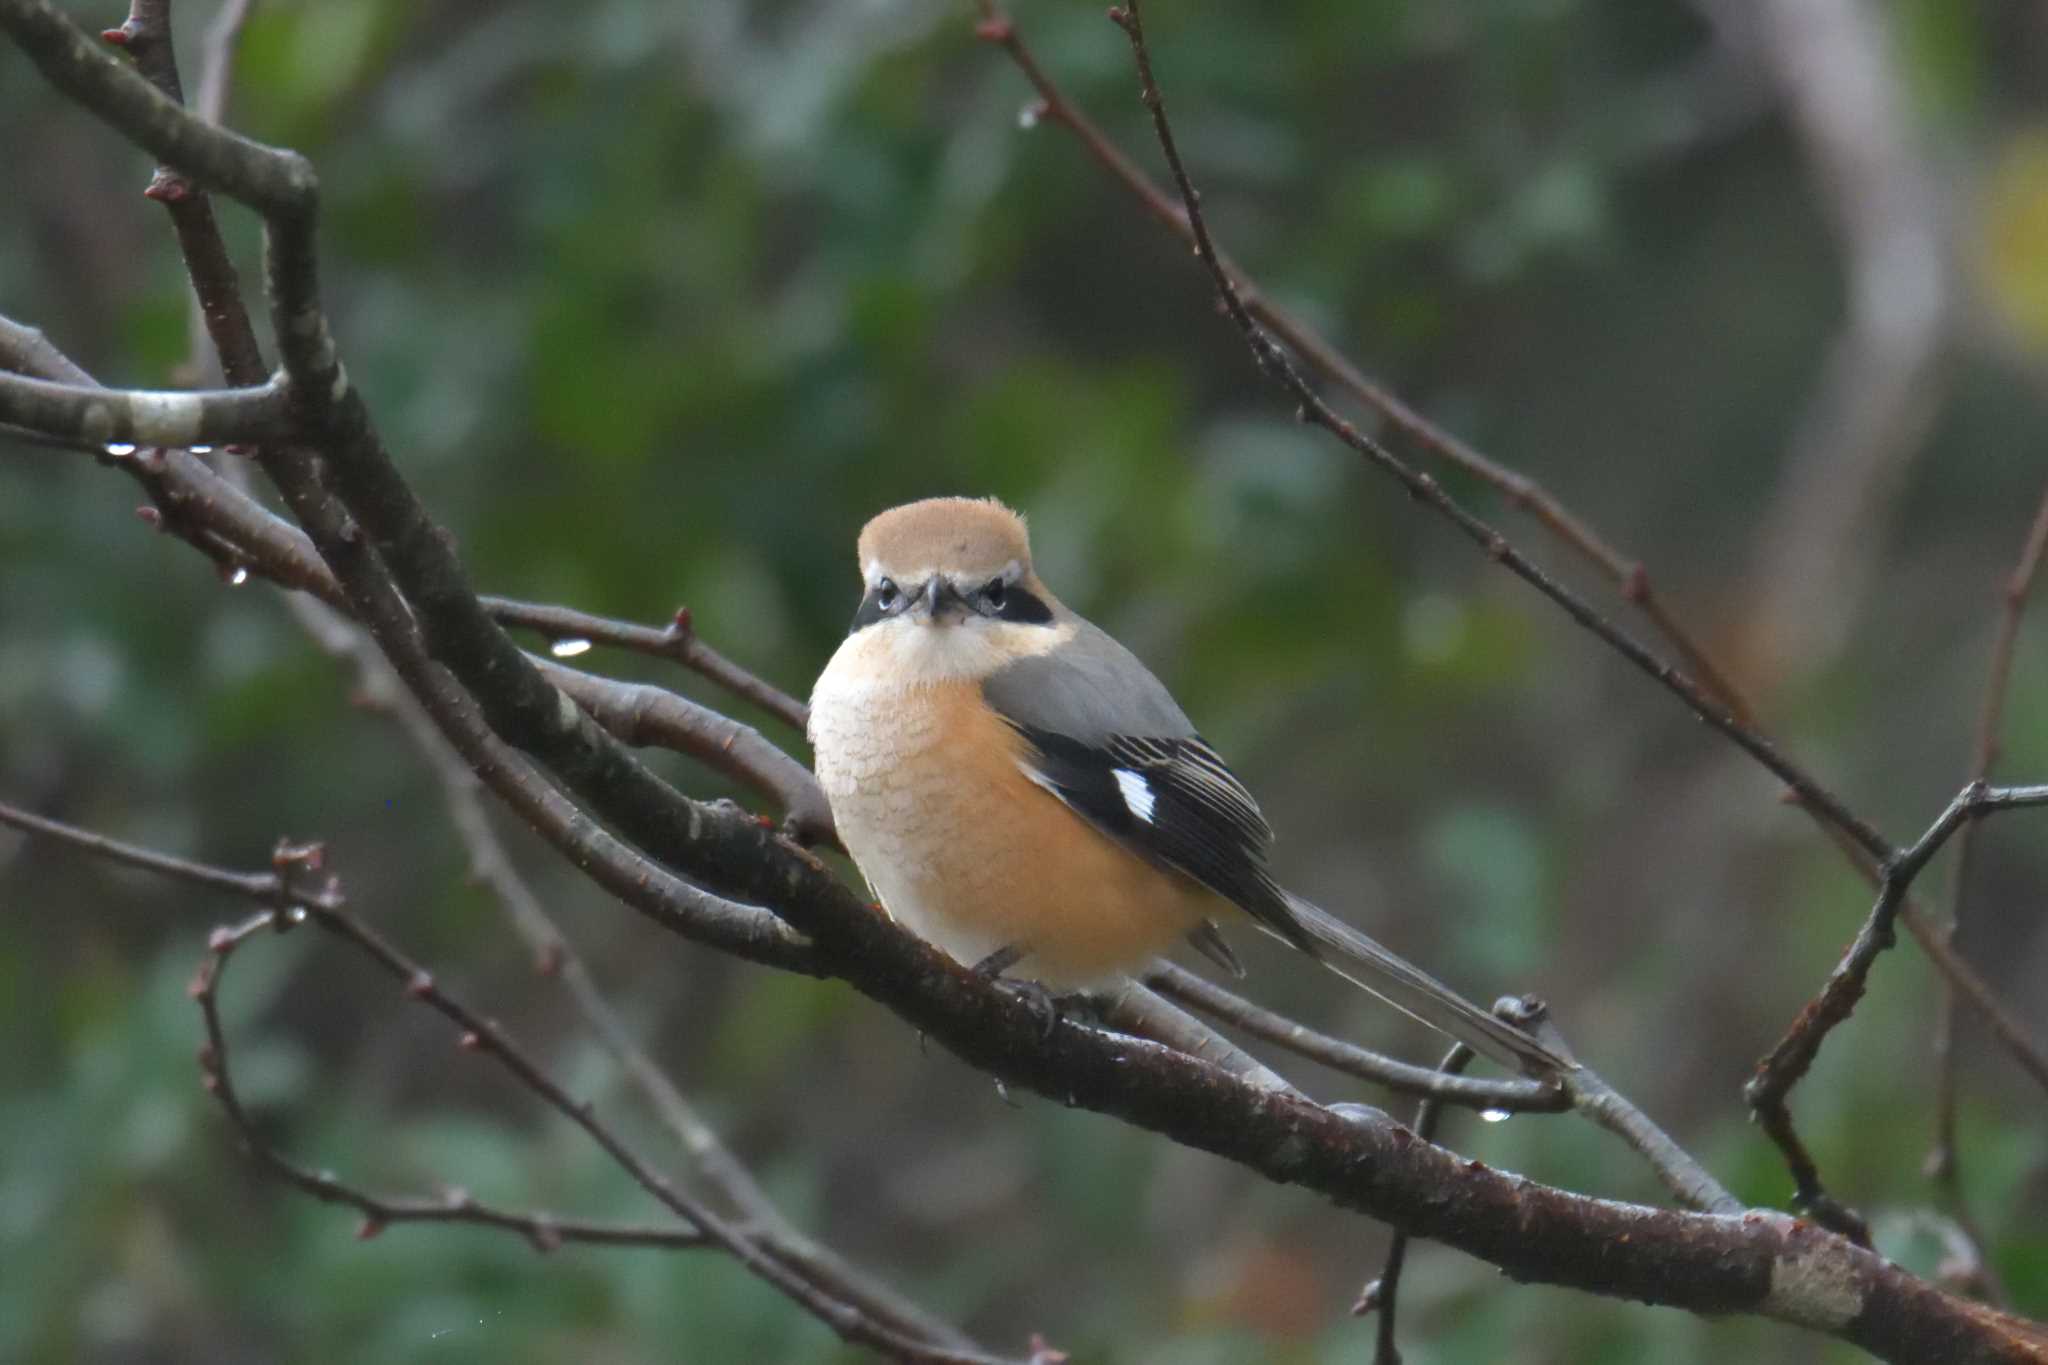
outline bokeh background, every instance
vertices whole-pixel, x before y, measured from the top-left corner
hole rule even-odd
[[[1853,933],[1868,893],[1761,772],[1263,389],[1191,260],[1056,127],[1021,116],[1030,92],[960,3],[265,1],[246,30],[231,122],[313,156],[325,181],[324,269],[337,333],[398,457],[488,588],[656,622],[685,602],[716,645],[799,693],[834,648],[856,597],[852,536],[875,509],[934,492],[996,493],[1030,513],[1044,576],[1153,664],[1268,805],[1286,878],[1478,996],[1540,991],[1583,1053],[1752,1202],[1785,1200],[1783,1167],[1745,1120],[1739,1085]],[[1920,830],[1965,778],[2000,587],[2040,495],[2048,349],[2048,11],[2028,0],[1887,0],[1779,7],[1594,0],[1162,0],[1149,14],[1162,81],[1219,233],[1266,287],[1428,413],[1554,490],[1632,555],[1733,669],[1775,733],[1894,837]],[[713,1256],[569,1248],[549,1258],[493,1232],[404,1226],[358,1243],[353,1220],[255,1174],[196,1082],[199,1021],[184,986],[227,902],[0,835],[0,1359],[28,1361],[811,1361],[849,1358],[820,1326]],[[1344,1312],[1383,1254],[1385,1229],[1109,1121],[994,1088],[846,989],[738,966],[656,934],[511,829],[522,863],[634,1027],[801,1224],[1004,1349],[1037,1329],[1087,1362],[1361,1361],[1371,1334]],[[0,439],[0,798],[205,860],[260,866],[276,837],[324,838],[358,908],[536,1047],[673,1168],[682,1166],[478,888],[423,763],[261,585],[237,587],[132,516],[137,491],[85,457]],[[392,1192],[442,1185],[568,1214],[644,1218],[645,1202],[588,1142],[451,1048],[447,1031],[332,944],[301,934],[246,953],[226,990],[246,1091],[289,1151]],[[108,383],[189,380],[186,291],[142,157],[48,90],[16,51],[0,49],[0,312],[37,325]],[[1796,1096],[1795,1111],[1835,1191],[1874,1215],[1884,1251],[1929,1272],[1943,1256],[1925,1179],[1936,979],[1909,945],[1879,963],[1871,995]],[[1421,1247],[1405,1289],[1409,1361],[1658,1362],[1852,1359],[1798,1333],[1517,1286],[1454,1252]],[[2020,1307],[2048,1313],[2048,1153],[2039,1092],[1965,1020],[1961,1067],[1964,1186]],[[2048,1029],[2042,821],[2016,814],[1983,830],[1966,950],[2038,1032]],[[1123,41],[1094,4],[1022,0],[1015,16],[1049,70],[1145,166],[1156,167]],[[1589,1193],[1657,1199],[1642,1163],[1579,1119],[1460,1120],[1447,1140],[1489,1162]],[[1256,998],[1419,1059],[1439,1044],[1241,933]],[[2048,635],[2022,636],[2002,772],[2048,778]],[[1446,478],[1547,564],[1615,601],[1492,490]],[[209,3],[177,12],[189,87]],[[1354,1082],[1292,1066],[1320,1095],[1378,1100]],[[725,705],[688,676],[591,655]],[[664,766],[696,795],[726,790],[680,760]],[[122,17],[107,0],[69,7],[95,31]],[[253,276],[251,223],[226,213]]]

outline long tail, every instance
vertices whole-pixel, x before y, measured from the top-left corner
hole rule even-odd
[[[1523,1072],[1539,1075],[1577,1069],[1575,1065],[1520,1029],[1470,1003],[1449,988],[1346,923],[1289,892],[1287,902],[1298,925],[1313,945],[1309,952],[1337,974],[1421,1022],[1469,1046],[1492,1059]],[[1317,949],[1325,949],[1344,961],[1333,960]]]

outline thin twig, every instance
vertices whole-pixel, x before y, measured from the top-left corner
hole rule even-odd
[[[267,906],[316,903],[334,895],[333,887],[309,888],[298,885],[287,875],[293,867],[319,868],[318,846],[280,843],[272,871],[261,873],[238,872],[188,860],[125,842],[5,804],[0,804],[0,823],[73,846],[98,857],[215,890],[228,892]]]
[[[1910,892],[1902,896],[1895,916],[1948,984],[1954,987],[1980,1014],[2009,1055],[2044,1091],[2048,1091],[2048,1052],[2011,1007],[2001,1000],[1994,988],[1945,939]],[[1883,862],[1868,856],[1835,827],[1816,820],[1816,826],[1874,892],[1883,882]]]
[[[1815,1003],[1763,1064],[1748,1091],[1753,1111],[1784,1152],[1795,1176],[1799,1202],[1821,1220],[1866,1244],[1868,1233],[1859,1218],[1827,1197],[1812,1162],[1794,1136],[1782,1096],[1806,1069],[1826,1032],[1848,1014],[1877,953],[1890,939],[1892,918],[1912,875],[1966,813],[1974,815],[1990,808],[1985,790],[1975,787],[1967,809],[1961,796],[1948,814],[1912,850],[1900,851],[1765,738],[1703,692],[1699,685],[1666,664],[1520,555],[1499,533],[1451,499],[1429,475],[1417,473],[1328,407],[1243,305],[1231,274],[1223,267],[1201,211],[1200,200],[1181,158],[1152,67],[1138,0],[1108,12],[1130,41],[1144,104],[1182,200],[1196,251],[1221,296],[1225,311],[1244,336],[1258,366],[1296,400],[1298,416],[1330,432],[1388,474],[1578,622],[1687,703],[1696,714],[1787,783],[1806,807],[1827,819],[1888,870],[1878,904],[1857,943]]]
[[[1999,618],[1976,726],[1969,781],[1989,781],[2000,752],[2004,712],[2021,623],[2032,584],[2048,544],[2048,492],[2044,495],[2036,510],[2016,564],[2001,586]],[[1946,985],[1937,1021],[1934,1050],[1936,1062],[1936,1116],[1934,1141],[1926,1162],[1927,1173],[1942,1186],[1954,1209],[1962,1207],[1955,1155],[1955,1098],[1954,1042],[1957,999],[1954,985]],[[1941,935],[1951,949],[1957,945],[1965,922],[1969,878],[1976,841],[1974,823],[1958,832],[1947,895],[1950,912]]]
[[[464,1223],[520,1233],[537,1251],[548,1252],[570,1242],[686,1249],[712,1245],[703,1233],[689,1228],[632,1226],[565,1219],[546,1213],[519,1213],[481,1202],[457,1186],[442,1197],[431,1199],[374,1195],[329,1171],[300,1166],[265,1138],[234,1086],[228,1044],[217,1006],[218,984],[230,954],[256,933],[280,931],[290,922],[275,911],[264,911],[237,925],[216,930],[209,941],[211,956],[193,983],[191,992],[200,1007],[208,1040],[200,1055],[203,1087],[220,1103],[246,1151],[281,1180],[321,1201],[353,1208],[363,1215],[356,1236],[369,1240],[390,1225],[404,1223]]]
[[[1736,1215],[1746,1207],[1712,1176],[1701,1164],[1630,1101],[1581,1062],[1574,1071],[1559,1074],[1560,1083],[1570,1096],[1574,1108],[1613,1133],[1645,1159],[1660,1180],[1682,1206],[1717,1215]],[[1494,1013],[1531,1031],[1548,1046],[1572,1060],[1578,1060],[1542,1002],[1534,997],[1496,1001]]]
[[[785,1216],[658,1064],[647,1054],[525,879],[518,874],[480,799],[482,784],[413,698],[367,636],[319,602],[292,597],[293,613],[321,649],[355,668],[360,699],[391,716],[411,740],[441,784],[453,822],[469,854],[472,875],[491,892],[531,951],[540,974],[559,981],[596,1037],[706,1179],[746,1222],[761,1249],[838,1299],[850,1302],[901,1332],[958,1350],[974,1350],[974,1340],[802,1232]]]
[[[746,1214],[762,1225],[763,1249],[818,1286],[893,1329],[942,1346],[971,1351],[971,1339],[862,1273],[791,1226],[634,1041],[505,856],[475,796],[481,779],[499,774],[499,790],[515,807],[554,806],[561,798],[494,738],[451,720],[448,707],[438,711],[441,729],[423,707],[433,693],[408,694],[389,664],[318,603],[292,599],[298,618],[324,647],[353,656],[363,668],[365,687],[375,687],[396,711],[444,781],[453,814],[475,860],[543,964],[553,964],[588,1020],[701,1167]],[[261,353],[219,230],[203,193],[164,194],[196,293],[197,310],[226,375],[245,378],[263,371]],[[778,768],[759,749],[782,756],[746,728],[727,721],[717,739],[749,761],[746,775],[779,779],[793,828],[815,838],[830,835],[829,815],[809,773],[785,757]],[[200,504],[240,502],[243,518],[304,586],[338,610],[350,601],[301,534],[249,503],[236,466],[225,481],[235,495]],[[211,27],[197,115],[213,124],[221,119],[236,41],[250,6],[245,0],[229,0]],[[168,0],[155,0],[130,15],[155,68],[156,84],[174,101],[180,94],[168,24]],[[686,890],[663,870],[641,870],[634,887],[643,903],[650,889]],[[573,822],[542,819],[539,828],[562,837],[588,838]],[[300,460],[272,451],[265,467],[289,476]],[[167,518],[186,507],[151,487]],[[471,740],[466,754],[452,747],[466,733]],[[190,460],[194,480],[210,470]]]
[[[42,331],[0,316],[0,369],[63,384],[87,386],[94,384],[92,377],[54,345]]]
[[[996,1365],[994,1356],[942,1348],[906,1337],[851,1305],[833,1298],[758,1248],[748,1231],[720,1217],[641,1159],[597,1114],[593,1105],[570,1096],[495,1022],[479,1015],[440,989],[431,974],[357,919],[336,907],[308,906],[305,919],[356,947],[402,985],[406,996],[441,1014],[459,1029],[459,1048],[489,1056],[547,1104],[584,1131],[638,1185],[702,1236],[704,1244],[722,1250],[851,1343],[868,1346],[892,1359],[924,1365]],[[249,1135],[254,1131],[226,1073],[227,1043],[216,1003],[219,980],[231,955],[254,934],[294,923],[293,912],[266,911],[235,927],[216,930],[192,989],[203,1015],[210,1053],[201,1057],[208,1090],[220,1099],[238,1129]],[[308,1175],[310,1192],[334,1191],[337,1183],[279,1160],[270,1164],[284,1173]],[[518,1216],[466,1220],[527,1229]],[[461,1195],[446,1202],[459,1207],[469,1201]],[[546,1250],[544,1231],[535,1244]]]
[[[1216,1031],[1137,980],[1127,980],[1114,990],[1103,994],[1099,1000],[1105,1022],[1121,1030],[1158,1041],[1211,1062],[1255,1086],[1280,1092],[1299,1094],[1289,1082]]]
[[[767,794],[785,810],[784,833],[806,845],[838,843],[829,802],[809,769],[750,727],[659,687],[594,676],[530,654],[534,666],[618,739],[635,746],[656,745],[688,755],[752,789]]]
[[[1152,69],[1137,3],[1109,11],[1130,41],[1144,102],[1186,212],[1196,253],[1220,295],[1225,313],[1240,331],[1258,367],[1294,400],[1298,419],[1324,429],[1449,522],[1490,557],[1542,595],[1790,787],[1798,799],[1849,834],[1874,857],[1886,857],[1893,847],[1879,832],[1769,739],[1682,671],[1662,659],[1517,550],[1498,530],[1463,507],[1430,474],[1418,472],[1328,406],[1245,306],[1230,272],[1223,266],[1180,153]]]
[[[1498,490],[1511,505],[1527,513],[1584,562],[1610,581],[1623,599],[1636,607],[1678,654],[1688,672],[1745,724],[1754,724],[1754,711],[1730,676],[1666,607],[1643,563],[1615,547],[1536,480],[1493,459],[1439,425],[1363,374],[1326,338],[1270,300],[1242,266],[1219,248],[1215,258],[1233,283],[1247,312],[1319,373],[1435,457]],[[1197,243],[1189,215],[1130,161],[1044,71],[1009,15],[991,0],[981,0],[977,36],[1002,48],[1037,93],[1036,115],[1068,129],[1098,164],[1137,199],[1148,214],[1191,246]]]
[[[345,1204],[360,1210],[367,1220],[359,1235],[369,1236],[387,1223],[429,1221],[478,1223],[523,1232],[540,1250],[567,1241],[673,1247],[705,1246],[704,1237],[697,1232],[564,1220],[545,1214],[517,1214],[468,1199],[428,1200],[389,1199],[371,1195],[328,1174],[296,1166],[263,1139],[241,1105],[229,1079],[224,1039],[215,1036],[201,1063],[218,1084],[207,1085],[227,1109],[250,1151],[287,1181],[325,1201]],[[298,887],[289,875],[296,869],[319,869],[320,845],[280,842],[270,872],[242,872],[168,855],[0,804],[0,823],[81,849],[97,857],[269,906],[234,929],[218,931],[209,944],[235,943],[260,929],[292,927],[306,918],[306,906],[338,911],[345,904],[338,884],[331,876],[318,888]],[[212,1023],[211,980],[203,980],[194,990]]]
[[[1878,955],[1894,941],[1893,924],[1902,899],[1923,867],[1965,822],[1996,812],[2048,804],[2048,785],[1996,788],[1975,781],[1966,786],[1911,847],[1895,851],[1884,859],[1879,893],[1869,917],[1814,999],[1803,1008],[1779,1043],[1758,1064],[1743,1093],[1754,1117],[1783,1153],[1795,1183],[1795,1202],[1822,1223],[1867,1246],[1870,1232],[1862,1217],[1824,1191],[1816,1164],[1796,1135],[1785,1100],[1790,1091],[1807,1072],[1828,1033],[1850,1015],[1864,991],[1869,972]]]
[[[1289,1018],[1255,1004],[1175,964],[1161,960],[1145,973],[1146,984],[1167,998],[1310,1060],[1403,1094],[1440,1100],[1469,1108],[1519,1112],[1564,1112],[1571,1107],[1570,1097],[1552,1082],[1525,1079],[1487,1080],[1464,1077],[1406,1063],[1317,1032]]]
[[[1754,725],[1754,711],[1725,667],[1715,662],[1653,592],[1646,566],[1614,549],[1591,525],[1534,481],[1470,447],[1361,374],[1325,339],[1265,299],[1254,281],[1218,247],[1215,258],[1234,282],[1247,311],[1335,384],[1348,391],[1426,449],[1505,493],[1512,505],[1526,508],[1555,538],[1601,570],[1675,648],[1702,687],[1745,724]],[[1022,38],[1013,20],[990,0],[982,0],[978,36],[1005,49],[1040,96],[1035,113],[1068,128],[1097,162],[1140,201],[1150,215],[1190,243],[1196,241],[1189,215],[1153,184],[1051,80]],[[2048,1052],[1956,954],[1944,952],[1921,932],[1911,899],[1901,906],[1901,916],[1946,981],[1988,1017],[1998,1041],[2034,1076],[2048,1086]],[[1795,788],[1792,798],[1875,885],[1874,862],[1884,855],[1852,831],[1839,828],[1829,811],[1811,806]]]
[[[1959,990],[1954,980],[1945,978],[1934,1032],[1935,1084],[1934,1137],[1923,1168],[1935,1183],[1959,1235],[1972,1242],[1973,1281],[1994,1303],[2010,1303],[2010,1295],[1989,1258],[1982,1254],[1983,1237],[1963,1189],[1957,1139],[1957,1081],[1955,1057]],[[1970,778],[1975,781],[1989,781],[2000,751],[2004,712],[2025,605],[2048,542],[2048,492],[2043,492],[2017,562],[2001,586],[1999,618],[1974,738]],[[1976,842],[1974,821],[1958,833],[1947,893],[1950,912],[1940,937],[1945,948],[1957,950],[1966,918],[1969,884]]]
[[[1353,1317],[1377,1313],[1373,1365],[1402,1365],[1402,1357],[1395,1339],[1398,1289],[1410,1240],[1405,1231],[1396,1227],[1392,1233],[1382,1271],[1378,1277],[1365,1285],[1350,1310]],[[1441,1123],[1442,1101],[1432,1095],[1420,1101],[1412,1127],[1416,1136],[1426,1141],[1434,1141]],[[1470,1047],[1460,1042],[1451,1047],[1436,1069],[1447,1078],[1460,1075],[1476,1056]]]
[[[770,713],[801,733],[807,727],[808,706],[704,644],[695,631],[688,607],[678,608],[668,626],[655,628],[562,607],[484,595],[478,601],[499,624],[533,630],[552,642],[585,642],[605,645],[671,661],[702,675],[734,695]]]

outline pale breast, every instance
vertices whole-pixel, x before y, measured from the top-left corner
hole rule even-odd
[[[1031,952],[1020,971],[1058,985],[1092,984],[1151,959],[1214,910],[1213,898],[1138,858],[1094,829],[1025,777],[1019,762],[1021,739],[984,704],[977,685],[964,681],[912,687],[880,683],[835,658],[812,697],[811,729],[817,769],[842,840],[890,915],[967,965],[1012,944],[1029,944]]]

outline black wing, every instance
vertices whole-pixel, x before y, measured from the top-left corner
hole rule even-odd
[[[1231,901],[1313,956],[1317,950],[1294,916],[1288,898],[1269,872],[1265,861],[1274,836],[1252,796],[1200,736],[1167,739],[1115,735],[1095,744],[1012,720],[1029,745],[1028,775],[1101,831],[1146,859],[1181,873]]]

